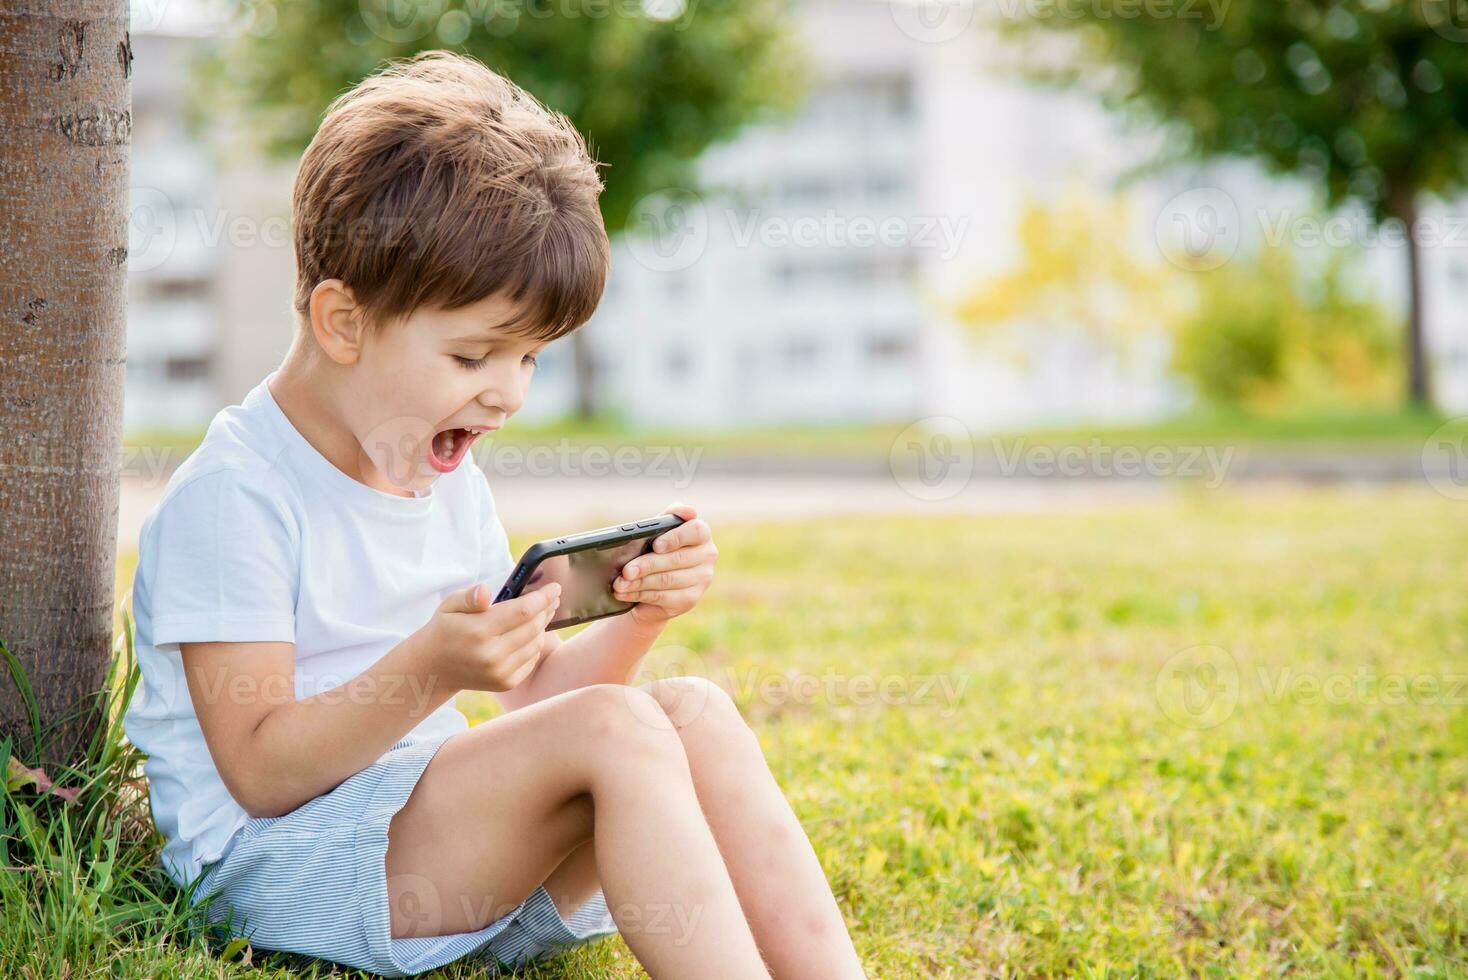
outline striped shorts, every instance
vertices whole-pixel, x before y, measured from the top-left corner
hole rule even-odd
[[[419,777],[447,736],[419,740],[410,736],[395,744],[379,760],[327,792],[285,815],[251,819],[238,830],[218,860],[203,867],[192,894],[194,905],[213,895],[196,925],[205,927],[216,938],[245,937],[258,949],[286,951],[394,977],[416,974],[465,957],[494,969],[520,965],[617,932],[600,890],[565,920],[541,885],[513,911],[476,931],[428,937],[393,938],[385,867],[390,819],[406,802]]]

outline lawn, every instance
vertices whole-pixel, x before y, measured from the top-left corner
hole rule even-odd
[[[1423,489],[1189,492],[1167,502],[1103,512],[1003,518],[912,518],[720,527],[720,578],[700,611],[672,628],[648,664],[648,677],[690,664],[733,691],[814,841],[872,977],[1272,975],[1278,974],[1461,976],[1468,972],[1468,658],[1468,524],[1463,507]],[[0,976],[56,975],[62,947],[74,975],[259,976],[233,955],[224,966],[142,924],[119,938],[65,942],[36,925],[11,900],[43,885],[7,869]],[[618,939],[526,975],[545,978],[641,975]],[[477,720],[489,711],[482,696],[462,696],[461,705]],[[255,954],[255,963],[293,977],[288,960]]]

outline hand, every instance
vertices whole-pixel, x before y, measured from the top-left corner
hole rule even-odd
[[[483,583],[453,594],[444,600],[428,624],[419,632],[436,672],[457,690],[507,691],[515,687],[533,671],[541,656],[545,628],[554,616],[561,590],[559,583],[552,584],[498,604],[491,604],[489,590]]]
[[[693,608],[712,582],[718,551],[707,522],[698,518],[693,507],[675,503],[663,511],[685,518],[685,523],[654,539],[653,553],[642,555],[628,562],[613,583],[614,596],[623,601],[636,603],[628,614],[641,625],[658,625]]]

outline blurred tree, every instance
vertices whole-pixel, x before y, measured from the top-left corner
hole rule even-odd
[[[230,105],[253,124],[256,145],[268,155],[293,159],[307,147],[326,104],[389,58],[409,56],[426,48],[445,48],[474,56],[573,120],[605,167],[602,210],[609,234],[641,230],[661,217],[637,205],[643,197],[668,188],[693,188],[692,161],[711,143],[732,136],[744,123],[794,107],[802,82],[801,62],[789,31],[793,0],[370,0],[251,0],[238,6],[239,15],[221,49],[202,58],[193,116],[206,124]],[[572,334],[580,415],[593,415],[594,370],[583,332]]]
[[[1431,406],[1431,387],[1422,334],[1422,292],[1418,234],[1419,198],[1425,192],[1446,195],[1461,191],[1468,173],[1468,0],[1232,0],[1223,4],[1172,2],[1145,5],[1135,0],[1091,0],[1087,3],[1043,8],[1044,14],[1007,22],[1019,36],[1065,34],[1075,41],[1058,59],[1052,46],[1036,45],[1029,71],[1033,78],[1090,89],[1111,106],[1138,108],[1173,125],[1176,156],[1250,156],[1274,171],[1313,178],[1332,207],[1354,198],[1368,205],[1376,222],[1392,217],[1413,233],[1405,234],[1410,303],[1406,337],[1407,393],[1414,406]]]
[[[1006,272],[985,281],[958,302],[954,311],[957,318],[978,333],[1012,323],[1076,327],[1120,349],[1144,331],[1167,329],[1184,312],[1191,293],[1179,272],[1148,251],[1126,247],[1125,233],[1132,223],[1126,203],[1119,199],[1100,200],[1074,188],[1052,206],[1031,199],[1022,206],[1017,225],[1018,261]]]
[[[126,0],[15,0],[0,10],[0,245],[0,445],[0,644],[10,651],[28,678],[33,700],[0,667],[0,737],[13,738],[16,754],[48,767],[82,761],[103,717],[102,694],[111,651],[125,350],[132,53]]]
[[[1334,250],[1325,261],[1302,266],[1288,247],[1271,246],[1197,278],[1198,294],[1192,311],[1177,321],[1172,365],[1189,380],[1204,401],[1214,406],[1245,409],[1252,412],[1337,410],[1389,404],[1398,390],[1400,362],[1389,315],[1375,302],[1353,295],[1349,288],[1351,251]]]

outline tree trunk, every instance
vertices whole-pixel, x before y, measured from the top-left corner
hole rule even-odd
[[[100,720],[98,698],[111,649],[125,342],[131,59],[127,0],[7,0],[0,12],[0,340],[0,640],[18,657],[36,694],[42,728],[50,728],[42,746],[34,746],[24,704],[0,665],[0,732],[15,737],[19,751],[50,765],[78,761]]]
[[[1433,407],[1430,371],[1424,335],[1421,257],[1416,225],[1418,216],[1414,188],[1402,186],[1401,190],[1394,192],[1389,201],[1391,215],[1401,221],[1406,229],[1408,289],[1408,322],[1405,334],[1408,402],[1411,407],[1430,411]]]
[[[589,420],[597,414],[595,395],[596,382],[594,357],[585,328],[572,332],[571,339],[574,378],[575,386],[575,414],[580,419]]]

